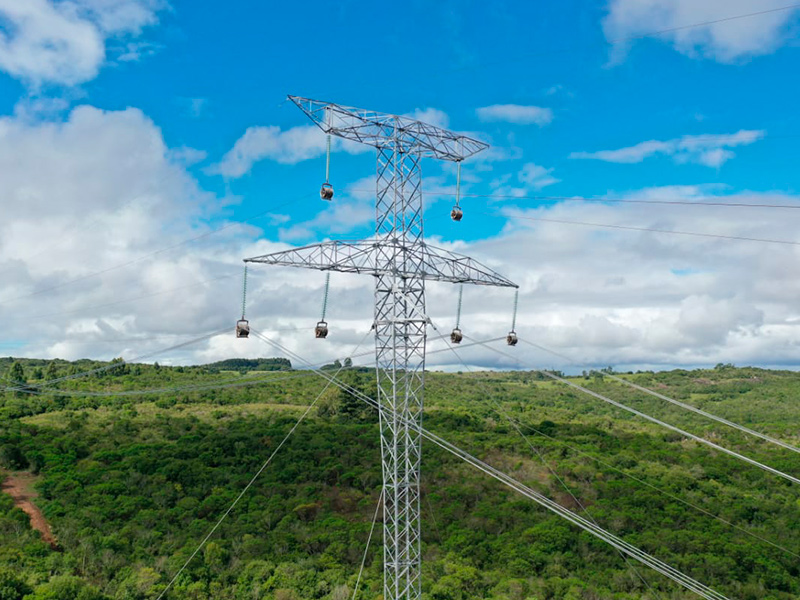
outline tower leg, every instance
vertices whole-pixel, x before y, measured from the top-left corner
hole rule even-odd
[[[421,459],[421,437],[420,433],[423,405],[426,326],[424,279],[382,275],[376,278],[375,303],[376,357],[384,496],[384,600],[418,600],[421,596],[420,467]],[[422,241],[420,178],[417,156],[390,150],[378,150],[378,235],[401,239],[405,245],[418,245]],[[413,259],[387,247],[386,254],[380,258],[386,266]]]

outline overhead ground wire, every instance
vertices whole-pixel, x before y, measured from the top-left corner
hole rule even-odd
[[[491,401],[497,412],[509,422],[528,446],[537,456],[545,467],[564,489],[577,505],[594,524],[599,525],[596,520],[556,471],[548,462],[540,450],[533,445],[517,424],[503,408],[491,393],[487,393],[485,397]],[[618,550],[621,557],[626,564],[644,585],[660,599],[660,595],[651,586],[651,585],[635,566],[630,563],[628,558],[622,551]],[[470,372],[474,371],[467,364],[455,348],[449,344],[450,349],[465,369]],[[516,314],[517,296],[515,293],[514,323],[516,320]],[[437,331],[439,330],[431,320],[432,327]],[[479,382],[481,387],[488,392],[486,386]]]
[[[80,378],[118,368],[123,365],[136,362],[162,354],[169,351],[192,345],[228,331],[227,326],[226,328],[165,348],[145,354],[129,360],[124,359],[118,362],[75,374],[72,374],[46,381],[40,384],[28,384],[14,388],[5,388],[9,391],[19,391],[24,392],[31,389],[38,390],[51,388],[55,384]]]
[[[796,453],[800,453],[800,448],[760,432],[718,416],[701,409],[665,395],[661,393],[618,376],[611,373],[603,373],[603,376],[644,393],[655,397],[740,431]],[[523,343],[568,361],[573,365],[580,366],[577,362],[562,354],[535,343],[522,339]]]
[[[669,498],[677,501],[749,536],[795,557],[800,559],[800,554],[737,525],[713,513],[632,475],[601,459],[584,452],[565,442],[544,433],[532,426],[513,419],[491,395],[487,393],[486,397],[492,401],[498,412],[507,419],[536,454],[537,454],[548,469],[561,483],[576,503],[591,517],[581,503],[556,473],[546,462],[540,451],[532,444],[519,427],[526,427],[541,436],[561,444],[578,454],[584,456],[637,482],[648,487]],[[466,370],[471,370],[464,360],[453,346],[448,344],[448,348],[455,354]],[[485,389],[484,383],[478,382]],[[442,336],[446,343],[448,338]],[[531,342],[526,343],[539,347]]]
[[[766,243],[782,245],[800,246],[800,241],[780,240],[720,234],[716,234],[697,232],[689,232],[674,230],[610,224],[604,223],[597,223],[538,217],[530,217],[519,215],[513,215],[513,219],[520,219],[530,221],[543,222],[591,227],[654,233],[727,240]],[[498,213],[483,213],[489,215]]]
[[[594,397],[653,423],[728,455],[796,484],[800,484],[800,479],[729,449],[663,421],[575,383],[548,371],[535,368],[533,370],[551,379],[562,383],[572,388]],[[524,364],[518,358],[488,345],[482,344],[488,349],[504,356],[511,358],[520,364]]]
[[[725,596],[621,539],[541,494],[525,486],[508,475],[498,470],[423,428],[418,428],[419,433],[426,439],[453,454],[548,509],[649,567],[657,571],[707,600],[729,600]],[[328,380],[341,389],[362,400],[375,408],[379,408],[379,404],[376,400],[319,370],[318,375]],[[263,335],[256,333],[259,339],[285,352],[292,354],[297,361],[308,362],[300,356],[289,350],[279,343]]]
[[[368,552],[375,527],[380,508],[382,504],[384,493],[383,489],[382,489],[378,499],[370,530],[361,564],[353,592],[352,600],[355,600],[358,592],[359,586],[365,565]]]
[[[162,591],[156,599],[161,600],[202,548],[232,511],[265,469],[307,416],[330,385],[329,382],[319,393],[309,405],[290,430],[254,475],[236,498],[209,531],[204,538]],[[355,348],[354,353],[369,335],[370,331],[368,331]],[[336,371],[337,376],[343,367]]]
[[[139,396],[164,393],[169,392],[196,391],[242,387],[281,380],[305,377],[313,373],[309,371],[303,371],[294,375],[278,378],[274,376],[259,378],[243,381],[239,378],[219,381],[207,384],[197,384],[160,388],[150,388],[139,390],[95,391],[71,390],[43,387],[32,389],[30,385],[25,388],[17,385],[0,387],[0,391],[19,392],[35,395],[51,394],[76,397],[85,396],[96,397]],[[343,368],[344,370],[357,369],[374,365],[373,361],[361,364]],[[354,359],[375,354],[373,350],[352,355],[348,358]],[[449,351],[448,347],[436,350],[429,350],[427,354],[435,354]],[[318,368],[329,363],[326,361],[308,365],[311,369]],[[494,338],[481,341],[481,343],[489,343],[498,341],[503,338]],[[470,343],[462,345],[462,348],[467,348],[478,345],[478,343]],[[427,340],[432,342],[444,339],[444,335]],[[121,363],[107,365],[113,368],[119,367]],[[44,385],[58,380],[47,380]],[[287,331],[297,331],[297,329],[291,329]]]
[[[129,266],[196,241],[209,237],[231,228],[238,226],[266,215],[273,211],[286,206],[308,196],[308,194],[304,194],[298,198],[274,205],[267,210],[217,228],[199,235],[188,238],[176,243],[118,264],[96,271],[44,288],[40,289],[6,300],[0,301],[0,306],[19,300],[49,292],[71,284],[86,280],[109,272]]]

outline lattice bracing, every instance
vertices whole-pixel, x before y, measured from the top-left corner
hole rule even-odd
[[[325,133],[377,147],[377,173],[375,237],[364,241],[331,241],[245,259],[249,262],[372,275],[375,279],[374,320],[383,481],[384,565],[384,600],[419,600],[421,596],[421,532],[420,489],[421,450],[427,317],[425,301],[425,281],[434,281],[517,288],[513,282],[471,258],[425,244],[424,238],[420,159],[426,157],[458,162],[488,147],[483,142],[406,117],[380,113],[293,96],[289,96]]]
[[[410,245],[397,240],[372,239],[359,241],[336,241],[324,242],[246,259],[247,262],[354,273],[378,275],[396,275],[401,278],[418,277],[424,280],[505,287],[518,287],[514,283],[472,258],[426,244],[422,242]],[[395,257],[400,257],[396,263],[388,260]]]
[[[403,153],[457,162],[469,157],[487,148],[488,144],[461,134],[415,120],[409,117],[383,113],[294,96],[289,96],[290,100],[303,110],[323,131],[342,138],[380,148],[396,148]]]

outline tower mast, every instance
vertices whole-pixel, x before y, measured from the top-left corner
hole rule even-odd
[[[426,338],[428,322],[425,300],[425,280],[517,288],[515,284],[470,258],[427,245],[424,241],[420,159],[429,158],[458,162],[488,147],[485,143],[414,119],[293,96],[288,97],[326,133],[377,148],[376,226],[374,238],[358,242],[326,242],[244,260],[250,262],[354,273],[369,273],[375,278],[374,320],[384,503],[384,600],[418,600],[421,596],[421,519],[420,502],[421,430],[423,409]]]

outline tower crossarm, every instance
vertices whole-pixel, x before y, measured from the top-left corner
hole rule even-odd
[[[245,263],[258,263],[351,273],[366,273],[374,275],[395,275],[401,278],[416,278],[434,281],[517,288],[516,284],[471,258],[446,250],[421,243],[408,245],[399,240],[381,240],[345,241],[330,241],[246,259]],[[394,257],[391,261],[386,257]]]
[[[429,157],[456,162],[463,160],[487,148],[488,144],[461,134],[419,121],[409,117],[383,113],[290,95],[288,98],[293,102],[326,133],[352,141],[380,148],[389,147],[400,148],[405,153],[415,153],[423,157]]]

